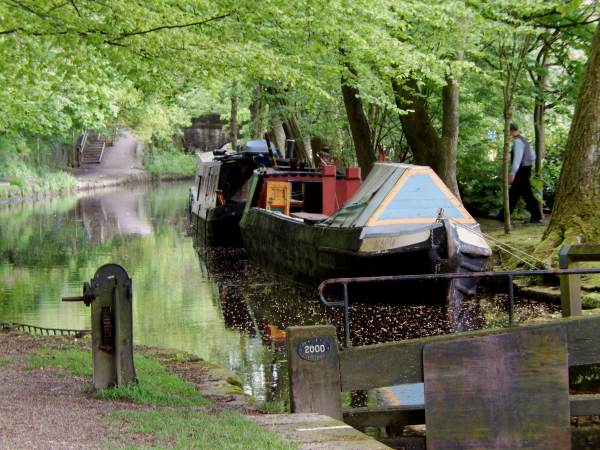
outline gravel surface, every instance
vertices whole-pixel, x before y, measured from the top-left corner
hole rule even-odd
[[[56,347],[67,342],[85,346],[90,345],[74,338],[47,336],[34,336],[0,329],[0,449],[86,449],[129,446],[150,446],[154,444],[152,435],[137,435],[122,432],[109,418],[110,413],[117,411],[152,409],[156,407],[139,405],[123,402],[91,399],[91,377],[65,375],[57,368],[26,369],[31,352],[41,347]],[[245,413],[252,412],[252,407],[248,406],[243,395],[230,394],[231,386],[201,361],[187,363],[177,362],[172,369],[190,381],[213,402],[213,410],[232,409]],[[167,353],[157,351],[155,356],[164,361],[169,359]]]

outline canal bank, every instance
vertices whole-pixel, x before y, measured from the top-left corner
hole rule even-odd
[[[244,414],[260,413],[242,393],[235,375],[190,355],[151,348],[136,349],[136,360],[139,382],[120,397],[115,390],[91,393],[91,360],[89,339],[46,336],[34,336],[8,330],[0,330],[0,412],[2,419],[0,426],[0,439],[4,448],[85,448],[166,446],[173,431],[167,420],[175,411],[182,417],[176,424],[181,434],[191,433],[198,442],[225,444],[220,448],[267,448],[266,442],[273,443],[274,448],[294,448],[276,435],[260,430],[253,422],[243,419]],[[140,432],[136,427],[144,426],[142,419],[157,413],[164,416],[164,427]],[[217,426],[216,430],[204,430],[190,427],[190,416],[196,421]],[[189,438],[171,437],[186,442],[190,442]],[[167,372],[162,373],[157,364],[165,368]]]
[[[338,421],[316,414],[280,415],[266,415],[255,407],[249,398],[242,393],[235,375],[188,354],[147,347],[135,349],[138,383],[117,389],[113,388],[91,392],[91,359],[89,339],[48,336],[33,336],[6,329],[0,331],[0,412],[3,418],[0,428],[1,445],[10,448],[118,448],[161,447],[243,449],[279,449],[362,448],[383,449],[388,447]]]
[[[72,177],[70,183],[63,183],[67,186],[58,190],[38,189],[32,191],[22,184],[27,182],[23,180],[18,186],[11,184],[9,179],[0,179],[0,206],[15,204],[26,201],[43,202],[56,197],[129,185],[148,183],[156,181],[172,181],[192,179],[195,167],[191,167],[195,162],[191,156],[190,169],[184,174],[180,167],[171,168],[169,162],[154,164],[152,168],[152,174],[144,165],[144,143],[137,138],[130,130],[121,129],[115,139],[114,144],[105,148],[103,154],[101,163],[97,164],[91,163],[74,168],[69,172],[63,172],[63,178]]]

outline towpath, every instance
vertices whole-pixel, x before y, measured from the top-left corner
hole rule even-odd
[[[73,174],[77,180],[77,186],[78,190],[94,189],[123,184],[131,182],[146,181],[150,179],[150,175],[144,170],[139,152],[139,141],[132,133],[126,130],[121,130],[114,142],[114,146],[106,147],[100,164],[85,164],[80,167],[73,170]]]
[[[89,393],[90,377],[67,375],[62,371],[51,367],[28,369],[31,354],[37,350],[62,347],[66,345],[88,346],[89,342],[58,336],[34,336],[13,331],[5,332],[0,327],[0,449],[59,449],[134,448],[154,447],[161,442],[157,438],[158,432],[129,432],[126,421],[117,426],[111,418],[116,411],[152,410],[158,407],[111,400],[94,400]],[[211,412],[218,413],[225,410],[236,411],[263,427],[281,435],[285,439],[294,443],[301,449],[384,449],[388,447],[340,422],[319,414],[262,414],[250,404],[244,395],[233,393],[224,369],[208,368],[203,361],[179,361],[176,355],[146,348],[145,353],[151,352],[169,368],[194,385],[203,396],[212,402]],[[249,448],[257,448],[249,442]],[[198,448],[203,448],[199,441]]]

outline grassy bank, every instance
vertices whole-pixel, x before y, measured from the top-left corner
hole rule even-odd
[[[275,434],[264,430],[238,413],[229,411],[219,411],[190,384],[164,367],[156,358],[138,353],[135,358],[138,382],[121,388],[112,388],[100,390],[94,393],[93,397],[99,400],[120,400],[142,405],[139,409],[126,411],[117,407],[109,416],[112,426],[132,435],[144,435],[153,448],[178,448],[245,449],[249,448],[266,449],[295,449],[294,445],[285,441]],[[67,375],[87,377],[91,380],[91,356],[90,351],[77,345],[66,344],[58,348],[45,347],[35,351],[30,358],[26,370],[52,367]],[[108,446],[114,449],[114,443],[108,442]]]
[[[76,185],[75,178],[63,169],[67,164],[70,146],[68,142],[64,142],[60,140],[46,140],[30,136],[16,135],[10,138],[4,137],[0,139],[0,201],[43,194],[58,193],[73,189]]]
[[[186,153],[178,149],[160,149],[156,147],[150,146],[144,156],[144,165],[153,178],[164,180],[171,179],[191,178],[195,175],[196,167],[196,158],[194,154]]]
[[[0,201],[32,196],[33,195],[41,195],[65,192],[76,188],[76,180],[72,175],[64,171],[48,166],[29,166],[22,162],[14,162],[8,166],[8,164],[0,165]]]
[[[510,234],[504,234],[503,225],[496,221],[485,219],[481,221],[482,228],[490,238],[489,242],[493,251],[493,271],[509,270],[534,269],[552,268],[559,268],[556,259],[542,261],[534,256],[534,252],[540,243],[545,229],[545,225],[516,224]],[[526,295],[532,297],[560,303],[559,281],[557,277],[542,279],[538,277],[531,277],[530,279],[520,278],[515,278],[515,282],[519,285],[521,295]],[[582,304],[585,309],[594,309],[600,307],[600,275],[582,275],[581,279],[582,295]],[[596,268],[600,266],[600,262],[578,263],[580,268]]]

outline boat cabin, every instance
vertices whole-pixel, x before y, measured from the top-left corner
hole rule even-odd
[[[249,198],[253,199],[247,204],[247,208],[254,207],[277,212],[310,223],[318,223],[335,214],[359,188],[361,183],[361,173],[360,168],[352,167],[346,169],[345,174],[338,172],[335,165],[328,165],[319,170],[308,169],[299,171],[291,170],[281,170],[276,168],[258,169],[251,183]]]
[[[215,150],[211,152],[198,153],[198,166],[193,189],[194,199],[197,203],[194,213],[204,216],[200,210],[210,209],[227,204],[245,204],[248,193],[248,181],[257,167],[270,164],[269,152],[265,141],[257,140],[247,142],[241,152],[235,153],[224,150]],[[280,152],[271,144],[272,154],[280,158]]]

